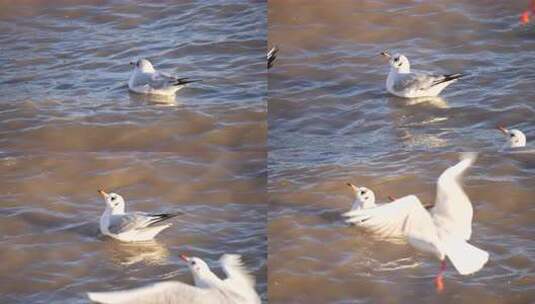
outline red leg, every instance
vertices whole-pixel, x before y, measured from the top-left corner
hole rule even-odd
[[[446,269],[446,261],[445,259],[441,261],[440,271],[435,279],[435,283],[437,292],[442,292],[444,288],[443,278],[443,274]]]

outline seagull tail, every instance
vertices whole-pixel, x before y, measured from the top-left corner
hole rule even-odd
[[[183,212],[178,211],[173,213],[155,214],[151,214],[152,219],[149,225],[151,226],[153,225],[161,222],[175,217],[184,214]]]
[[[175,83],[173,85],[177,86],[181,86],[187,84],[195,82],[200,82],[203,80],[196,79],[192,79],[185,77],[187,78],[180,78],[176,79]]]
[[[468,275],[479,271],[487,262],[489,258],[489,253],[470,244],[462,239],[455,238],[446,241],[444,244],[446,254],[457,271],[462,275]]]
[[[455,73],[457,74],[453,74],[443,75],[443,78],[433,83],[433,86],[443,83],[454,81],[463,77],[467,76],[467,74],[459,73]]]

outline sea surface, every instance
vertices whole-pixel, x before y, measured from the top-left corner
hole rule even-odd
[[[266,91],[265,54],[267,31],[266,2],[250,1],[60,1],[52,3],[41,1],[1,1],[0,6],[0,151],[0,299],[0,303],[89,303],[84,292],[133,288],[163,280],[177,280],[192,284],[191,273],[177,255],[184,254],[203,258],[217,274],[223,276],[218,260],[223,253],[239,253],[256,278],[256,288],[265,302],[267,296],[266,175]],[[122,244],[98,235],[98,220],[104,209],[104,202],[95,191],[100,188],[124,195],[128,210],[154,212],[182,210],[187,214],[170,221],[175,225],[159,234],[156,243],[140,245]],[[180,76],[204,80],[180,90],[176,98],[164,100],[128,93],[127,83],[132,68],[128,63],[142,57],[150,59],[156,68]]]
[[[270,303],[532,303],[535,298],[535,208],[535,153],[535,100],[532,95],[535,84],[535,25],[521,26],[519,15],[529,7],[529,1],[321,1],[273,0],[268,5],[268,44],[280,47],[279,56],[268,76],[268,191],[270,206],[268,220],[268,286]],[[397,245],[375,239],[345,224],[340,215],[351,207],[354,197],[345,183],[349,182],[374,189],[379,202],[387,202],[389,195],[397,197],[415,193],[425,203],[434,202],[437,177],[447,168],[457,162],[460,151],[481,151],[478,160],[464,177],[465,189],[475,208],[472,243],[490,253],[490,262],[479,272],[470,276],[460,276],[449,264],[443,293],[437,295],[433,280],[439,269],[439,262],[404,245]],[[464,72],[469,75],[446,89],[440,98],[408,100],[388,95],[384,87],[389,66],[379,54],[384,50],[406,54],[414,69],[444,73]],[[506,138],[495,129],[497,124],[520,129],[528,136],[528,147],[514,152],[502,150]]]

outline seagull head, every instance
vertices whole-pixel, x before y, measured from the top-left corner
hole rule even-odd
[[[502,126],[498,126],[497,128],[503,133],[507,136],[507,146],[511,148],[524,147],[526,144],[526,138],[525,134],[521,131],[517,129],[513,129],[509,130]]]
[[[134,69],[143,72],[149,72],[147,73],[155,72],[154,68],[152,64],[149,60],[143,58],[141,59],[140,59],[135,62],[132,62],[129,64],[134,65]]]
[[[407,57],[401,54],[397,53],[392,55],[388,52],[384,50],[381,54],[381,55],[387,58],[388,58],[390,66],[399,72],[404,73],[409,73],[410,71],[410,65],[409,61]]]
[[[350,187],[353,191],[355,193],[355,197],[356,197],[352,207],[352,210],[365,208],[369,208],[375,206],[375,196],[373,191],[365,187],[358,187],[350,183],[345,184]]]
[[[122,196],[118,194],[114,193],[106,193],[106,192],[102,190],[98,190],[98,192],[104,199],[106,203],[107,207],[109,207],[111,210],[124,213],[125,209],[125,202]]]
[[[217,278],[211,271],[208,265],[201,259],[197,257],[189,257],[183,254],[179,255],[182,260],[186,262],[193,276],[196,287],[209,287],[213,286],[212,281]]]

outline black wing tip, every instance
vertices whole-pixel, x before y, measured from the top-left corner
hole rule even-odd
[[[183,85],[196,82],[202,82],[202,80],[198,79],[191,79],[187,77],[185,78],[178,78],[174,84],[175,85]]]
[[[462,78],[463,77],[467,76],[467,74],[463,73],[454,73],[456,74],[452,74],[444,75],[445,78],[444,81],[449,81]]]
[[[154,219],[150,225],[152,225],[169,219],[182,215],[186,214],[185,213],[180,211],[178,211],[171,213],[153,214],[150,216],[154,217]]]
[[[434,86],[443,83],[453,81],[459,79],[468,75],[469,74],[461,73],[457,73],[455,74],[451,74],[443,75],[444,78],[437,81],[432,84],[432,86]]]
[[[268,53],[267,63],[267,67],[268,69],[272,67],[274,62],[277,57],[277,52],[278,54],[279,50],[278,46],[275,45]]]

